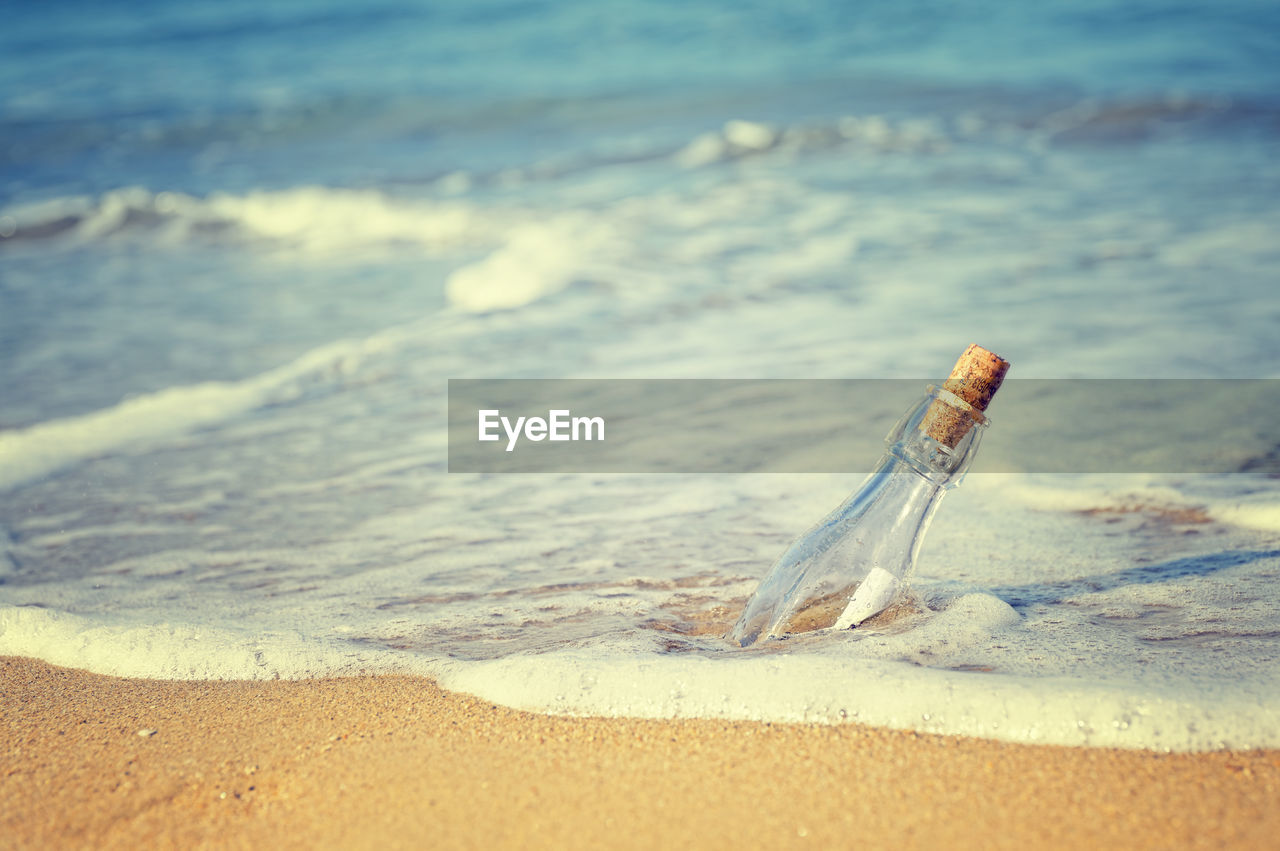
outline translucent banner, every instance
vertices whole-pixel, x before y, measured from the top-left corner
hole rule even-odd
[[[468,473],[842,473],[871,471],[885,450],[884,436],[932,384],[928,380],[874,379],[824,380],[507,380],[449,380],[449,471]],[[1158,473],[1249,473],[1280,476],[1280,380],[1100,379],[1007,379],[986,413],[990,421],[971,472]]]

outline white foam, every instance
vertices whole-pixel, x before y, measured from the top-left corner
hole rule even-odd
[[[212,196],[201,205],[209,215],[234,222],[253,233],[313,252],[328,254],[365,246],[404,242],[438,250],[482,242],[492,236],[500,223],[496,215],[487,215],[482,219],[472,205],[459,202],[398,202],[376,191],[346,191],[317,187],[302,188],[275,192],[257,192],[242,196],[219,194]]]
[[[727,142],[720,133],[710,132],[696,137],[675,154],[675,158],[678,163],[687,168],[696,168],[716,162],[725,157],[730,149]]]
[[[15,246],[57,233],[87,242],[139,236],[137,257],[173,264],[182,240],[212,239],[249,262],[267,256],[308,263],[306,296],[324,300],[311,272],[386,250],[402,260],[449,258],[445,320],[392,334],[394,356],[367,363],[379,340],[338,344],[246,381],[173,388],[94,413],[0,435],[0,488],[65,470],[65,477],[32,485],[35,517],[13,496],[0,648],[70,665],[139,676],[305,676],[365,667],[433,672],[448,686],[546,712],[844,720],[1020,740],[1170,748],[1275,746],[1280,675],[1274,583],[1280,564],[1280,484],[1237,478],[973,476],[946,501],[924,546],[913,588],[926,611],[894,632],[854,631],[742,654],[682,633],[687,621],[737,607],[790,539],[857,485],[856,477],[443,476],[443,378],[463,374],[625,377],[900,377],[932,374],[972,338],[1003,352],[1022,376],[1255,375],[1275,358],[1275,338],[1266,312],[1239,309],[1270,295],[1261,230],[1242,230],[1159,194],[1166,171],[1128,174],[1102,213],[1096,200],[1124,159],[1089,160],[1060,149],[1048,160],[1008,139],[948,152],[936,124],[866,117],[803,129],[732,123],[638,168],[605,166],[538,189],[550,168],[452,176],[428,191],[475,194],[446,200],[314,187],[202,198],[134,189],[13,212]],[[1189,265],[1238,265],[1227,290],[1209,297]],[[111,452],[136,453],[136,462],[73,470],[76,461]],[[1105,439],[1108,411],[1094,411],[1080,421]],[[866,411],[842,412],[842,428],[864,429]],[[999,401],[986,442],[1002,440]],[[1019,295],[990,301],[992,286]]]
[[[560,216],[548,222],[523,224],[509,230],[501,247],[482,260],[462,267],[451,274],[446,285],[446,296],[451,304],[462,309],[479,312],[520,307],[565,288],[582,273],[583,256],[605,252],[612,237],[607,228],[578,216]]]
[[[140,220],[151,228],[150,237],[182,242],[213,231],[253,242],[270,255],[300,256],[327,263],[364,261],[369,251],[410,249],[428,256],[454,257],[461,251],[486,255],[453,271],[445,283],[448,303],[463,310],[479,312],[520,307],[561,290],[615,252],[620,241],[613,226],[597,216],[574,213],[555,213],[491,206],[482,210],[463,200],[399,200],[373,190],[346,190],[306,186],[286,190],[253,192],[242,195],[215,193],[203,198],[172,192],[153,192],[137,186],[113,190],[95,199],[79,196],[8,208],[2,212],[17,223],[17,233],[51,230],[81,241],[106,239]],[[737,134],[751,137],[751,130],[739,128]],[[454,179],[449,192],[460,191]]]
[[[74,196],[5,208],[2,213],[16,222],[15,235],[44,231],[83,240],[99,240],[118,233],[135,223],[148,226],[171,239],[189,239],[203,233],[230,230],[243,238],[271,240],[277,250],[289,249],[332,258],[336,254],[380,246],[410,244],[436,251],[484,243],[500,232],[505,222],[502,212],[488,209],[482,216],[474,206],[462,201],[399,201],[375,190],[350,190],[311,186],[243,194],[215,193],[203,198],[176,192],[155,192],[136,186],[111,190],[98,197]]]
[[[695,137],[675,154],[674,159],[681,166],[692,169],[708,165],[727,159],[746,156],[766,151],[776,146],[781,135],[778,130],[767,124],[738,119],[728,121],[720,130],[701,134]]]
[[[131,447],[146,446],[220,422],[273,401],[282,401],[298,394],[305,380],[338,376],[353,371],[367,355],[385,349],[410,332],[403,328],[393,328],[362,341],[335,343],[319,347],[278,368],[241,381],[204,383],[170,388],[129,398],[111,407],[82,415],[43,422],[26,428],[0,431],[0,490],[13,488],[91,458]]]
[[[778,132],[772,127],[766,124],[742,120],[731,120],[724,125],[723,133],[726,140],[731,144],[745,149],[764,150],[774,145],[778,137]]]
[[[1243,499],[1212,505],[1210,509],[1213,515],[1231,524],[1242,527],[1275,532],[1280,532],[1280,501],[1274,495],[1260,494],[1251,499]]]
[[[1051,477],[1042,477],[1038,499],[1024,504],[1016,476],[979,476],[947,498],[924,550],[915,591],[930,609],[893,627],[834,632],[743,652],[703,639],[673,653],[662,644],[671,633],[640,627],[673,612],[741,599],[792,532],[841,497],[843,477],[540,477],[534,489],[521,477],[452,476],[418,481],[422,506],[384,514],[306,549],[174,549],[105,562],[79,581],[3,587],[0,650],[111,674],[162,677],[297,677],[367,670],[407,670],[438,676],[444,686],[529,710],[589,714],[863,723],[1017,741],[1184,750],[1280,745],[1280,664],[1268,643],[1278,618],[1270,591],[1280,552],[1257,550],[1252,532],[1207,526],[1207,535],[1142,535],[1142,512],[1125,513],[1129,497],[1096,493],[1082,504],[1118,510],[1090,518],[1072,507],[1050,510]],[[268,505],[286,495],[300,512],[364,498],[404,466],[382,461],[364,477],[345,471],[305,488],[263,491]],[[19,554],[84,546],[79,535],[53,535],[36,523]],[[470,662],[441,660],[444,653],[491,655],[505,658]],[[1133,553],[1155,556],[1134,568]],[[138,531],[123,521],[120,536]]]
[[[990,673],[944,670],[895,661],[842,657],[835,649],[822,653],[742,653],[711,657],[690,655],[660,661],[625,653],[605,653],[595,650],[514,657],[442,668],[438,674],[441,685],[521,709],[567,714],[657,718],[692,717],[827,723],[854,721],[878,726],[1033,743],[1196,751],[1224,748],[1280,746],[1280,715],[1274,683],[1243,683],[1189,700],[1175,691],[1147,690],[1064,677],[1039,680]]]
[[[0,653],[38,658],[54,664],[115,676],[186,680],[205,679],[290,679],[378,670],[398,670],[401,666],[385,652],[346,645],[341,647],[288,630],[248,630],[226,626],[196,626],[179,623],[144,624],[125,622],[105,622],[45,608],[0,606]]]

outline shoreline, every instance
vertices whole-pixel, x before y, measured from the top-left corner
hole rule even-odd
[[[1010,743],[864,727],[748,722],[559,717],[523,712],[443,690],[425,678],[395,675],[290,681],[164,681],[112,678],[16,657],[0,657],[0,845],[17,848],[139,845],[329,847],[653,847],[658,844],[732,849],[799,846],[998,847],[1109,845],[1116,847],[1261,846],[1280,833],[1280,750],[1174,753]]]

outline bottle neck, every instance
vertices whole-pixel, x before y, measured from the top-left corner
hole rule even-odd
[[[926,395],[904,415],[886,437],[887,448],[886,463],[905,465],[941,490],[949,489],[958,485],[969,468],[988,420],[981,412],[947,390],[931,385]],[[950,424],[945,431],[940,431],[937,424],[941,420]]]

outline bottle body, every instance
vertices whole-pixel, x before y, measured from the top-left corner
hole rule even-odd
[[[855,626],[887,608],[906,586],[930,522],[945,492],[959,483],[971,460],[987,418],[947,390],[931,387],[928,394],[907,412],[886,438],[888,449],[874,471],[854,494],[788,548],[763,580],[728,637],[741,646],[794,633]],[[940,420],[947,423],[945,432],[938,427]]]

